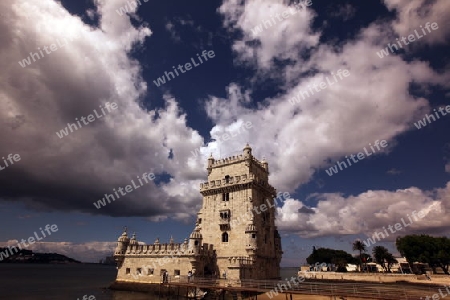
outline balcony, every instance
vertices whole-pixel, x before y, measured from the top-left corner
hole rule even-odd
[[[220,219],[219,221],[219,225],[229,225],[230,223],[230,219]]]

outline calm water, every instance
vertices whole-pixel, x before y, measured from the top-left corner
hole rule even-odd
[[[43,299],[82,299],[83,295],[94,295],[96,300],[135,300],[152,299],[152,295],[145,293],[113,291],[106,289],[115,278],[117,272],[115,266],[89,265],[83,265],[79,264],[73,265],[4,264],[0,264],[0,299],[38,300]],[[282,278],[290,277],[296,275],[297,268],[281,268],[281,274]]]

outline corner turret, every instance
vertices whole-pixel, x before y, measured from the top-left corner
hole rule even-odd
[[[207,166],[208,176],[211,173],[212,167],[215,161],[212,155],[212,153],[211,153],[209,158],[208,159],[208,168]]]
[[[248,158],[252,158],[252,149],[249,145],[248,142],[243,150],[244,156],[244,157]]]
[[[269,173],[269,170],[268,163],[264,157],[263,158],[261,162],[262,165],[265,170]]]
[[[136,233],[133,233],[132,238],[130,240],[130,245],[138,245],[138,243],[136,239]]]
[[[200,228],[198,222],[197,222],[194,230],[191,234],[189,240],[189,252],[195,254],[193,255],[198,255],[200,252],[202,241],[203,238],[201,233],[200,232]]]
[[[245,232],[247,236],[246,249],[247,254],[248,252],[249,257],[253,258],[256,254],[257,246],[257,230],[255,224],[254,226],[254,221],[253,214],[251,218],[249,221],[245,230]]]
[[[125,254],[127,248],[130,242],[130,240],[127,235],[127,226],[126,228],[125,226],[124,231],[120,237],[118,239],[117,246],[115,250],[114,256],[115,260],[119,266],[122,264]]]

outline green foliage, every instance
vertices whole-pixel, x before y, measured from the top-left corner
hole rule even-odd
[[[393,256],[391,253],[389,253],[388,249],[382,246],[375,246],[373,249],[373,257],[376,263],[380,264],[383,268],[386,271],[390,272],[392,270],[390,270],[393,264],[398,262],[397,261]]]
[[[359,260],[360,270],[362,270],[362,266],[363,258],[362,253],[365,252],[366,252],[366,247],[364,243],[360,240],[358,239],[353,242],[352,249],[355,251],[359,251]]]
[[[354,257],[350,254],[342,250],[338,250],[326,248],[317,248],[319,249],[314,248],[312,253],[308,256],[306,260],[308,264],[323,263],[327,263],[335,264],[339,268],[345,267],[348,263],[355,263]]]
[[[401,255],[405,257],[411,266],[414,262],[428,263],[435,273],[436,271],[436,267],[441,267],[445,274],[449,274],[448,270],[450,262],[450,239],[446,237],[435,237],[421,234],[423,235],[407,235],[403,237],[398,237],[396,241],[396,246]]]

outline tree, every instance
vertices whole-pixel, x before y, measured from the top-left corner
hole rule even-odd
[[[386,261],[388,272],[391,272],[391,268],[395,263],[399,263],[398,262],[391,253],[388,253],[385,259]]]
[[[307,263],[313,265],[317,263],[321,264],[322,263],[333,264],[337,266],[339,270],[343,270],[348,263],[354,263],[354,259],[352,255],[342,250],[338,250],[326,248],[317,248],[313,247],[313,251],[306,259]]]
[[[397,261],[393,256],[391,253],[389,253],[388,249],[382,246],[375,246],[372,251],[373,256],[376,263],[380,264],[383,267],[384,271],[391,272],[391,268],[394,263],[397,263]]]
[[[401,255],[405,257],[410,265],[411,267],[414,262],[428,263],[436,274],[436,268],[441,267],[445,274],[449,274],[448,270],[450,263],[450,239],[446,237],[435,237],[421,234],[423,235],[407,235],[403,237],[399,236],[396,241],[396,246]]]
[[[366,251],[366,247],[365,244],[358,239],[354,241],[352,247],[353,245],[352,249],[355,251],[359,251],[360,267],[360,272],[362,269],[362,261],[363,261],[362,257],[362,253]]]

